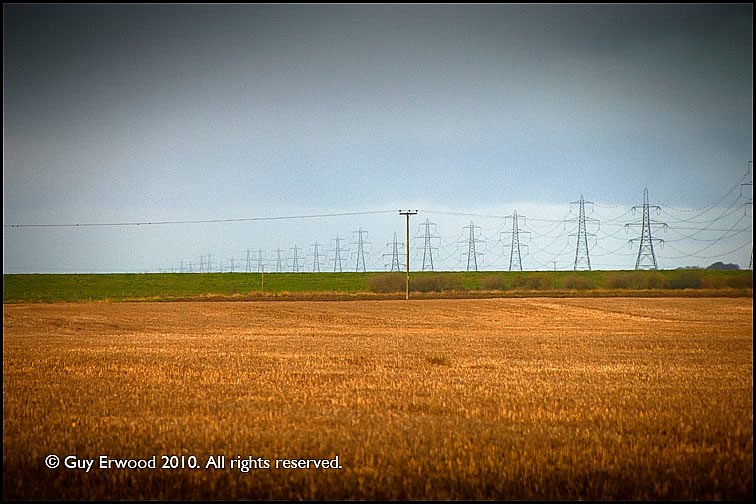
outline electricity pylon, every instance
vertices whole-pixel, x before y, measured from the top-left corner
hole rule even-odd
[[[229,260],[230,262],[230,272],[234,273],[234,263],[235,259],[233,257]]]
[[[283,263],[285,259],[283,255],[282,256],[283,251],[280,247],[276,249],[276,272],[282,272],[283,270]]]
[[[398,233],[394,232],[393,241],[392,243],[387,243],[387,247],[391,245],[392,252],[390,255],[392,256],[391,263],[391,267],[390,271],[401,271],[402,267],[400,263],[400,255],[399,251],[400,247],[405,244],[398,242],[397,234]],[[383,254],[384,258],[390,254]]]
[[[751,174],[751,180],[747,182],[741,184],[741,197],[743,197],[743,187],[746,186],[751,186],[751,198],[743,204],[745,205],[743,206],[752,205],[752,188],[753,184],[752,177],[752,161],[748,161],[748,170],[746,175]]]
[[[292,262],[292,271],[296,273],[300,273],[302,265],[300,264],[298,252],[300,249],[295,245],[292,250],[293,251]]]
[[[334,267],[333,272],[343,272],[343,262],[341,256],[341,252],[346,252],[346,249],[341,249],[340,246],[341,239],[337,236],[334,241],[336,242],[335,254],[334,259]]]
[[[578,233],[568,235],[577,237],[576,252],[574,266],[574,271],[581,269],[586,269],[591,272],[591,267],[588,243],[588,237],[596,238],[596,234],[587,232],[586,226],[586,222],[599,223],[599,219],[587,218],[585,214],[585,203],[593,205],[593,202],[585,201],[581,193],[579,201],[571,202],[570,205],[579,204],[579,214],[577,219],[578,223]],[[573,221],[576,219],[568,219]]]
[[[743,186],[751,186],[751,198],[744,203],[744,208],[747,216],[748,206],[753,204],[752,191],[753,182],[752,179],[752,161],[749,161],[748,164],[749,168],[747,172],[751,174],[751,180],[747,182],[741,184],[741,198],[743,195]],[[752,248],[751,255],[750,257],[748,270],[752,270],[753,247]]]
[[[475,226],[472,220],[469,226],[463,226],[463,230],[469,228],[469,236],[468,240],[464,240],[460,243],[467,241],[468,245],[467,260],[467,271],[478,271],[477,255],[483,255],[482,252],[476,252],[476,243],[484,241],[475,237],[475,228],[480,229],[480,226]]]
[[[510,245],[510,258],[509,271],[522,271],[521,250],[521,245],[519,236],[521,233],[528,234],[528,231],[523,231],[519,226],[519,219],[525,219],[525,216],[518,216],[517,212],[515,209],[512,216],[508,216],[504,219],[511,218],[512,220],[512,231],[506,231],[502,234],[511,234],[511,240],[509,244],[505,244],[504,246]],[[527,248],[527,244],[522,246]]]
[[[313,272],[320,272],[321,270],[321,264],[320,260],[319,247],[321,246],[318,242],[314,242],[316,243],[310,246],[314,248],[313,261]]]
[[[209,273],[212,272],[212,265],[213,263],[211,259],[211,255],[209,253],[207,257],[207,262],[205,262],[205,256],[200,255],[200,272],[205,272]]]
[[[435,228],[436,224],[430,222],[427,217],[425,222],[420,225],[424,227],[423,237],[424,241],[423,252],[423,258],[422,271],[434,271],[433,258],[432,251],[438,247],[432,245],[433,241],[437,239],[440,240],[440,236],[436,235]],[[434,230],[430,230],[432,226]],[[415,237],[419,239],[419,236]]]
[[[359,272],[361,267],[363,272],[367,271],[366,270],[364,254],[364,245],[371,243],[366,241],[363,238],[363,234],[367,236],[368,232],[363,230],[360,227],[359,230],[354,232],[358,235],[357,242],[351,242],[357,245],[356,260],[356,266],[355,271]]]
[[[633,215],[638,208],[642,208],[642,222],[629,223],[625,224],[626,232],[629,226],[642,226],[641,237],[629,240],[630,245],[636,241],[640,242],[638,254],[635,269],[638,270],[649,269],[658,270],[658,265],[655,254],[654,245],[654,241],[663,245],[664,241],[663,239],[652,237],[652,226],[662,226],[665,231],[668,227],[666,223],[651,220],[650,215],[651,210],[655,209],[658,215],[661,210],[659,206],[649,204],[648,190],[644,187],[644,199],[642,207],[636,206],[632,207]]]
[[[251,273],[252,271],[252,267],[251,250],[247,249],[246,252],[246,263],[245,272],[247,273]]]
[[[256,269],[258,273],[260,273],[264,271],[264,264],[263,253],[262,249],[258,249],[257,253],[257,257],[255,261],[256,265]]]

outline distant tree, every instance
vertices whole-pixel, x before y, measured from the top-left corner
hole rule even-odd
[[[720,262],[716,262],[707,267],[706,269],[713,270],[739,270],[740,268],[738,264],[734,264],[728,263],[727,264]]]

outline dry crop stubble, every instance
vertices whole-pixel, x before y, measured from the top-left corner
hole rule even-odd
[[[535,299],[388,301],[363,302],[109,303],[4,306],[4,493],[6,498],[139,498],[162,499],[232,498],[557,499],[743,498],[752,497],[752,303],[750,299],[617,299]],[[186,470],[45,469],[42,459],[50,453],[92,458],[102,455],[129,458],[169,455],[195,455],[203,464],[208,456],[280,458],[339,458],[343,468],[334,470]]]

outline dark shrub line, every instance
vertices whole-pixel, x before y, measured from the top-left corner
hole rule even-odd
[[[487,291],[546,290],[566,290],[583,291],[599,289],[622,290],[674,290],[697,289],[723,289],[727,288],[742,289],[752,288],[752,275],[747,274],[731,275],[721,275],[701,270],[675,270],[666,272],[656,271],[560,272],[559,273],[539,272],[493,273],[475,278],[465,277],[466,273],[440,272],[436,273],[427,272],[411,273],[410,290],[414,292],[435,292],[481,290]],[[405,291],[405,273],[394,272],[371,275],[367,282],[369,291],[376,293],[396,293]]]

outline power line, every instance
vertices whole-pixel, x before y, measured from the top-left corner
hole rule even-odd
[[[154,221],[130,222],[92,223],[72,223],[50,224],[4,224],[3,227],[14,228],[62,227],[95,227],[118,226],[136,226],[194,224],[223,223],[286,220],[320,218],[366,215],[372,215],[394,213],[396,210],[382,210],[378,211],[352,212],[321,214],[282,216],[220,219],[194,220]]]
[[[672,246],[668,247],[682,255],[679,256],[673,256],[668,259],[683,259],[687,258],[710,259],[720,258],[724,255],[731,254],[737,252],[746,248],[751,244],[748,243],[744,243],[739,246],[733,249],[720,253],[712,255],[704,256],[698,255],[699,251],[692,254],[689,252],[682,251]],[[752,265],[749,265],[749,269],[751,269]]]
[[[626,210],[623,205],[617,205],[622,211],[601,218],[603,232],[591,228],[588,209],[583,208],[583,214],[568,220],[578,223],[578,229],[568,234],[566,220],[540,219],[529,219],[529,226],[525,225],[524,217],[518,215],[516,243],[507,243],[507,249],[498,247],[504,241],[498,236],[511,233],[511,238],[515,238],[515,233],[505,229],[508,223],[505,219],[515,217],[477,213],[438,211],[427,210],[427,213],[462,216],[479,216],[482,220],[474,219],[479,225],[472,228],[472,239],[464,236],[470,226],[463,226],[464,232],[454,238],[427,219],[422,223],[413,248],[413,261],[420,260],[419,239],[423,240],[423,270],[468,269],[472,271],[483,267],[476,258],[482,253],[476,242],[496,243],[495,256],[486,255],[488,266],[504,263],[508,254],[510,269],[522,269],[521,255],[514,253],[526,246],[522,241],[522,234],[529,233],[534,249],[530,250],[531,264],[545,264],[550,269],[556,257],[562,265],[568,262],[560,251],[556,256],[554,251],[562,246],[557,242],[568,235],[574,254],[573,269],[592,269],[595,265],[591,256],[606,258],[614,254],[619,262],[631,254],[623,254],[619,248],[614,251],[622,227],[626,230],[633,225],[641,226],[641,233],[629,241],[631,246],[636,246],[636,266],[642,269],[655,267],[657,244],[678,245],[672,249],[680,254],[669,259],[689,257],[699,259],[711,258],[714,251],[727,250],[724,254],[743,249],[744,234],[750,231],[752,224],[743,221],[750,215],[752,199],[748,199],[752,185],[749,172],[743,177],[723,196],[712,198],[713,205],[702,209],[666,209],[645,203]],[[221,219],[185,221],[92,223],[68,224],[4,224],[4,228],[30,227],[69,228],[92,226],[128,226],[253,221],[267,221],[389,213],[394,211],[351,212],[242,219]],[[219,255],[228,253],[231,258],[216,265],[211,255],[201,255],[198,260],[158,260],[159,267],[153,271],[197,272],[234,271],[238,269],[253,272],[253,254],[247,250],[245,267],[241,264],[246,258],[238,260],[232,256],[240,254],[218,250]],[[356,256],[356,270],[361,271],[401,268],[403,263],[394,252],[391,242],[390,254],[384,254],[376,259],[366,257],[364,247]],[[293,261],[295,271],[304,271],[304,254],[299,254],[296,259],[285,257],[279,248],[276,257],[276,271],[282,270]],[[620,221],[625,215],[642,209],[648,210],[646,217],[636,222]],[[655,226],[664,226],[673,234],[666,240],[659,240]],[[25,264],[14,264],[5,267],[10,271],[45,270],[48,265],[41,268],[24,268]],[[329,250],[328,264],[333,259],[336,271],[345,257],[339,242],[339,257],[334,259]],[[651,219],[653,209],[667,217],[666,222],[658,222]],[[319,262],[324,262],[325,256],[322,245],[319,251]],[[740,264],[746,264],[747,249],[739,260]],[[257,270],[262,263],[257,250]],[[577,245],[572,245],[571,236],[577,237]],[[125,272],[134,269],[129,266],[120,270]],[[308,271],[310,257],[306,255]],[[138,270],[147,272],[143,266]],[[359,250],[359,235],[356,239]],[[444,219],[452,222],[457,219]]]
[[[693,219],[702,215],[715,208],[738,188],[738,186],[741,186],[741,198],[742,196],[742,185],[749,185],[741,183],[747,179],[751,171],[752,165],[752,161],[749,161],[749,168],[742,178],[736,182],[726,193],[713,202],[700,209],[673,209],[673,210],[684,213],[689,212],[699,212],[688,220],[678,219],[687,222],[695,222]]]

